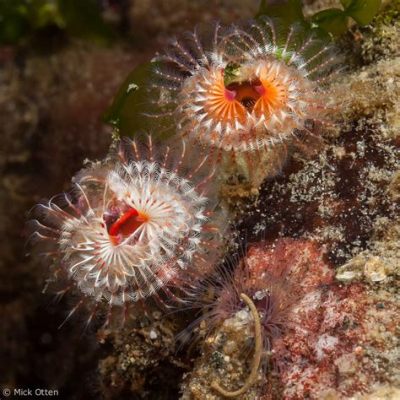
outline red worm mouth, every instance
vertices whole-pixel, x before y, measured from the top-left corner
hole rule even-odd
[[[227,86],[225,90],[225,96],[231,101],[235,100],[242,104],[250,113],[254,106],[263,93],[263,87],[260,81],[258,80],[254,82],[233,83]]]
[[[121,241],[133,234],[136,230],[142,226],[142,224],[148,221],[148,216],[144,214],[140,213],[134,208],[130,208],[123,213],[113,222],[108,226],[108,231],[110,238],[114,245],[117,245],[121,243]]]

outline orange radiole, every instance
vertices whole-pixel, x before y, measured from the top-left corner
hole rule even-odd
[[[283,106],[287,98],[287,92],[284,85],[272,77],[264,76],[247,81],[241,82],[234,82],[225,87],[223,73],[221,76],[213,85],[209,90],[209,98],[206,106],[210,113],[214,114],[217,119],[226,122],[233,122],[237,120],[241,123],[245,122],[247,113],[253,113],[260,118],[262,114],[266,119],[276,109]]]

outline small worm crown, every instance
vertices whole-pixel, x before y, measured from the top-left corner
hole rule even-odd
[[[332,280],[332,273],[323,260],[323,251],[316,243],[297,239],[282,238],[272,242],[261,242],[250,246],[245,255],[241,257],[230,258],[227,263],[218,266],[214,274],[197,286],[188,300],[188,306],[202,311],[202,315],[180,334],[183,342],[191,337],[191,331],[202,322],[208,335],[221,326],[221,322],[234,317],[247,306],[240,295],[245,294],[252,302],[257,312],[261,328],[263,346],[266,351],[270,351],[274,347],[274,342],[302,322],[295,317],[294,311],[301,299],[306,305],[305,297],[307,293],[311,293]]]
[[[203,309],[203,313],[189,328],[180,334],[180,340],[185,341],[191,337],[191,329],[198,326],[200,322],[205,321],[208,334],[216,329],[223,321],[233,317],[237,313],[244,309],[246,305],[241,298],[241,294],[246,294],[252,301],[259,315],[262,332],[263,347],[267,351],[271,350],[272,340],[280,336],[290,324],[288,317],[291,308],[296,300],[294,283],[290,281],[287,271],[282,269],[278,271],[255,275],[249,268],[245,261],[241,260],[232,273],[221,269],[215,275],[197,287],[195,292],[188,301],[191,307]]]
[[[331,46],[309,33],[300,24],[282,29],[277,21],[266,18],[223,29],[217,24],[212,33],[199,34],[195,32],[187,34],[186,40],[172,42],[166,53],[157,58],[156,77],[154,86],[158,95],[156,102],[164,106],[165,113],[173,118],[180,135],[199,141],[204,145],[229,151],[248,151],[270,146],[289,139],[297,130],[306,130],[306,122],[323,120],[329,110],[329,97],[324,91],[324,83],[334,69],[338,57]]]
[[[53,259],[55,269],[57,264],[62,271],[82,292],[98,301],[105,300],[112,306],[140,300],[157,293],[161,289],[168,293],[167,285],[178,285],[180,273],[187,268],[199,272],[215,251],[219,236],[208,221],[211,207],[205,196],[205,187],[212,173],[204,174],[202,170],[207,160],[201,159],[194,168],[196,178],[192,174],[184,175],[186,152],[185,144],[181,142],[181,151],[178,159],[170,153],[169,148],[164,148],[162,157],[157,155],[150,140],[146,147],[134,141],[127,141],[120,146],[119,160],[113,154],[107,162],[95,164],[81,171],[74,179],[74,188],[72,192],[61,196],[62,201],[51,200],[46,204],[40,204],[36,209],[37,219],[31,222],[35,231],[32,235],[45,243],[45,254]]]

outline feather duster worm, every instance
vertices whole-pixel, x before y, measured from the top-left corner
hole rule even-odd
[[[334,70],[339,58],[330,44],[308,32],[299,24],[286,28],[281,27],[279,20],[263,18],[225,29],[216,24],[212,33],[200,35],[196,32],[187,34],[186,40],[172,42],[164,55],[157,56],[156,78],[153,86],[158,94],[156,101],[173,119],[180,135],[198,141],[204,146],[236,152],[244,152],[266,148],[287,141],[298,131],[306,131],[310,121],[324,121],[330,109],[330,99],[324,84]]]
[[[181,274],[199,275],[212,265],[212,260],[221,246],[221,227],[209,222],[213,207],[206,195],[213,171],[208,168],[207,157],[198,159],[190,169],[187,164],[188,154],[184,143],[180,142],[180,150],[178,155],[168,147],[157,147],[153,145],[149,136],[147,145],[128,140],[120,144],[118,154],[113,154],[104,162],[96,163],[80,172],[73,180],[74,186],[71,192],[37,206],[34,211],[36,218],[30,222],[33,229],[32,237],[45,245],[37,246],[42,255],[49,258],[55,273],[66,277],[73,287],[97,302],[106,302],[111,306],[119,306],[145,299],[162,292],[175,298],[171,286],[178,287]],[[218,218],[213,217],[213,221],[218,222]]]

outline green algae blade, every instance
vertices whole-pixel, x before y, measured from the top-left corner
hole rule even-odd
[[[336,8],[332,8],[321,11],[312,16],[311,22],[316,25],[320,28],[336,36],[343,34],[347,30],[348,24],[348,18],[344,11]]]
[[[103,115],[102,120],[114,127],[117,133],[121,136],[133,137],[137,134],[143,132],[149,133],[160,138],[168,138],[174,134],[173,126],[170,115],[163,117],[167,110],[161,108],[154,100],[155,96],[149,88],[150,79],[153,70],[156,66],[156,62],[147,62],[136,67],[128,76],[120,87],[111,105]]]
[[[109,44],[114,37],[114,34],[111,29],[103,20],[97,2],[94,0],[59,0],[59,6],[60,12],[65,22],[67,32],[74,36],[76,36],[102,44]]]
[[[345,13],[349,16],[353,18],[360,26],[368,25],[372,20],[379,10],[381,6],[381,0],[341,0],[342,5],[345,7]]]
[[[302,9],[302,2],[299,0],[286,0],[280,1],[266,0],[262,0],[256,17],[259,17],[265,15],[270,17],[282,19],[285,23],[289,25],[296,22],[304,21],[304,17]]]

